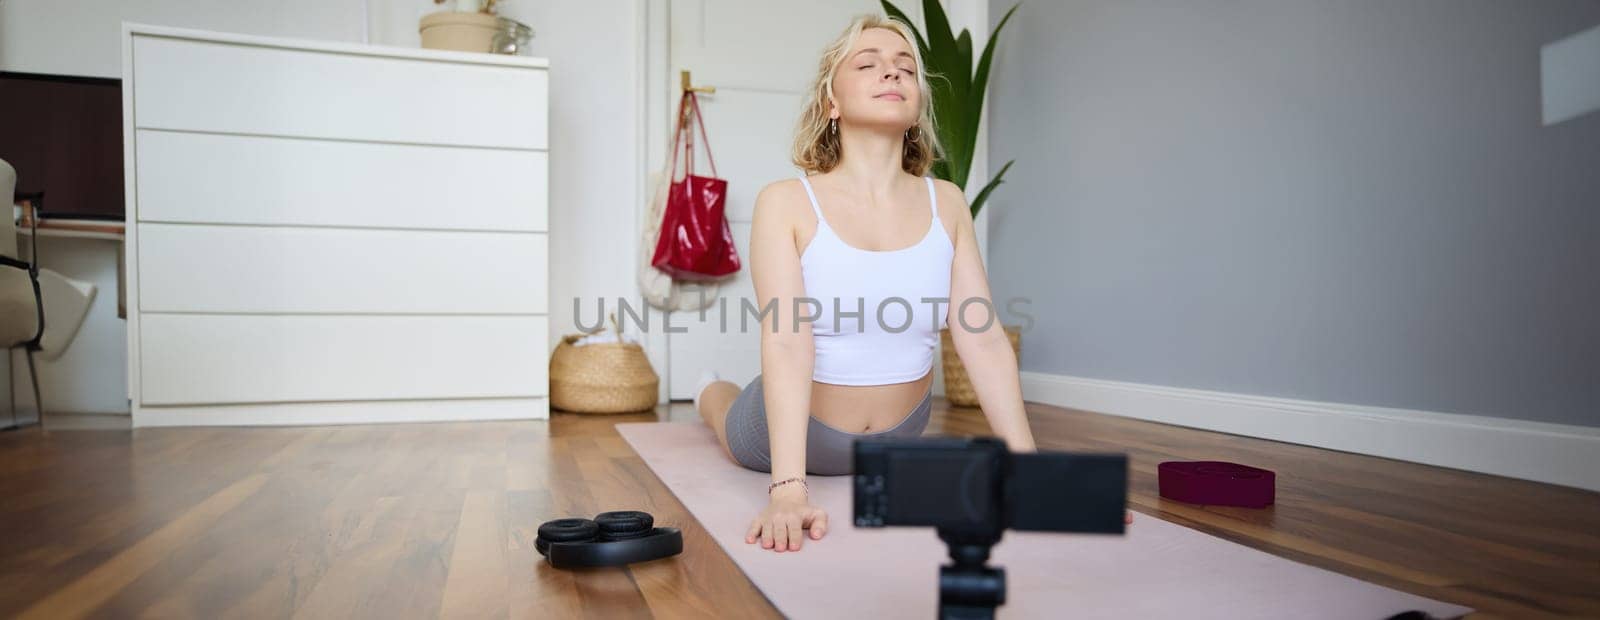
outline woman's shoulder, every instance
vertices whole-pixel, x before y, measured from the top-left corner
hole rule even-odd
[[[752,213],[751,230],[751,252],[759,252],[758,248],[766,246],[778,247],[780,239],[788,239],[796,254],[800,253],[800,238],[804,229],[808,228],[808,218],[812,218],[808,199],[804,188],[798,178],[790,177],[769,182],[758,191]],[[758,261],[752,260],[752,268],[757,270]]]
[[[970,206],[961,187],[948,180],[933,177],[929,177],[933,180],[937,210],[941,219],[954,223],[967,222],[971,220]]]
[[[803,213],[809,212],[809,199],[799,178],[791,176],[774,180],[763,186],[757,193],[752,215],[753,219],[790,223],[796,223]]]
[[[781,195],[791,195],[797,192],[804,196],[804,192],[801,181],[797,174],[777,179],[770,181],[764,185],[758,194],[758,197],[762,195],[776,196]]]

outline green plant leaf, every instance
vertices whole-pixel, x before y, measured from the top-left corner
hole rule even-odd
[[[964,110],[971,77],[971,67],[961,65],[957,44],[942,6],[937,0],[923,0],[923,14],[929,50],[924,59],[932,73],[940,75],[942,79],[930,80],[933,113],[936,129],[949,164],[943,170],[944,178],[964,187],[966,172],[970,167],[973,138],[961,129],[966,126]]]
[[[886,14],[892,18],[896,18],[909,26],[916,38],[916,42],[920,54],[926,58],[929,52],[927,43],[919,29],[916,27],[915,22],[896,6],[886,0],[879,0]]]
[[[958,62],[958,66],[964,69],[963,73],[965,73],[968,77],[966,89],[970,91],[973,84],[971,76],[972,64],[972,39],[971,34],[967,29],[963,29],[956,40],[956,46]]]
[[[945,12],[939,0],[923,0],[923,9],[929,47],[937,57],[937,66],[943,69],[957,69],[956,42]],[[960,77],[960,81],[964,82],[971,79],[970,70]],[[956,83],[956,78],[952,74],[952,84]]]
[[[1009,9],[998,23],[988,39],[979,61],[974,78],[975,87],[970,95],[973,106],[969,129],[971,133],[976,134],[986,92],[994,47],[999,38],[1000,32],[1015,12],[1020,6],[1020,2]]]
[[[1003,177],[1016,160],[1011,160],[1006,163],[990,180],[986,185],[979,193],[970,205],[972,217],[976,218],[993,190],[1003,183]]]

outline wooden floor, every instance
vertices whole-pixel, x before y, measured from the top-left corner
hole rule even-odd
[[[775,617],[779,615],[611,427],[616,422],[699,420],[686,403],[650,413],[598,418],[559,413],[548,422],[232,429],[158,429],[131,431],[14,431],[0,437],[0,617],[320,617]],[[1600,494],[1386,460],[1029,404],[1034,433],[1041,448],[1127,451],[1132,455],[1132,509],[1277,554],[1388,586],[1481,609],[1480,617],[1600,616]],[[532,544],[538,524],[553,517],[586,516],[613,509],[643,509],[684,530],[686,551],[677,558],[621,568],[568,572],[543,565]],[[1167,459],[1227,459],[1278,471],[1278,505],[1266,510],[1202,508],[1161,500],[1156,493],[1155,466]],[[928,432],[951,435],[987,434],[980,411],[948,408],[939,400]]]

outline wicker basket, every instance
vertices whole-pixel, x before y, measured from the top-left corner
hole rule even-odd
[[[952,405],[964,407],[974,407],[979,404],[976,392],[953,344],[949,327],[941,329],[941,356],[945,397]],[[1020,361],[1020,336],[1021,326],[1008,326],[1002,325],[1003,329],[1011,344],[1014,352]]]
[[[578,346],[573,343],[589,334],[572,334],[564,336],[552,354],[549,371],[551,406],[556,409],[585,414],[604,414],[652,410],[658,402],[659,379],[642,347],[638,344],[621,341],[619,328],[619,342],[600,342]],[[616,323],[614,314],[610,319]]]

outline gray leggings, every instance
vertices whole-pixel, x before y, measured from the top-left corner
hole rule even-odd
[[[837,429],[810,416],[807,433],[806,464],[808,473],[819,475],[845,475],[853,472],[853,443],[858,438],[894,436],[899,437],[917,437],[924,432],[931,418],[931,389],[909,414],[892,428],[872,433],[853,433]],[[735,460],[744,467],[761,472],[771,472],[771,454],[761,378],[759,373],[740,393],[732,404],[726,417],[725,426],[730,450]]]

